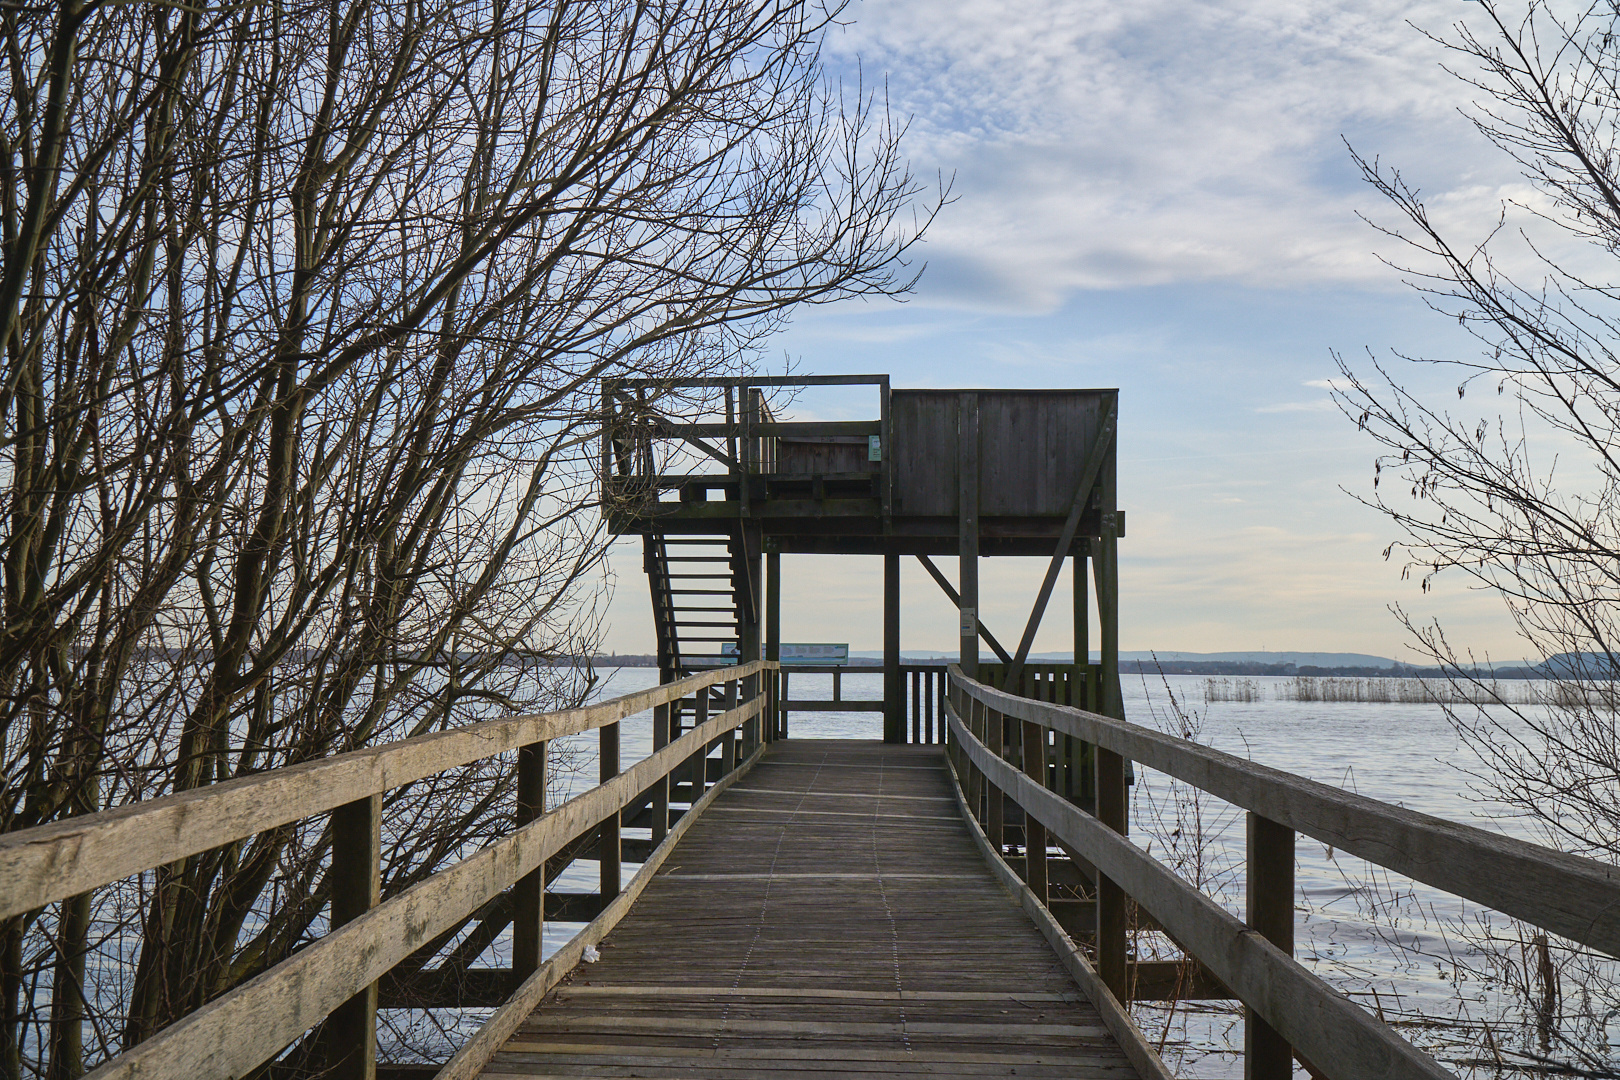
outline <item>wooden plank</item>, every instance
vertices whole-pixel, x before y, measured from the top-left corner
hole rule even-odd
[[[0,836],[0,918],[6,918],[179,859],[211,849],[473,761],[608,724],[680,698],[697,689],[764,669],[764,661],[699,674],[583,708],[488,721],[365,749]]]
[[[1033,782],[994,755],[951,714],[951,729],[965,754],[994,782],[999,782],[1026,811],[1041,819],[1054,834],[1076,849],[1154,916],[1167,932],[1305,1056],[1325,1065],[1332,1080],[1357,1080],[1372,1076],[1396,1080],[1456,1080],[1453,1075],[1382,1022],[1342,995],[1196,889],[1101,822]]]
[[[961,1076],[1000,1075],[1127,1078],[1140,1075],[1045,939],[1008,898],[970,842],[961,820],[940,815],[935,806],[955,804],[940,749],[926,745],[782,740],[771,744],[746,784],[734,785],[690,830],[626,919],[600,943],[601,959],[550,994],[495,1055],[483,1075],[807,1076],[893,1073]]]
[[[734,997],[761,998],[780,997],[792,1000],[819,1000],[900,1002],[913,1001],[1005,1001],[1009,996],[1004,992],[966,992],[909,990],[875,991],[829,988],[750,987],[746,989],[733,986],[667,986],[634,984],[609,986],[576,985],[569,988],[571,997],[708,997],[719,998]],[[1015,996],[1022,1001],[1074,1002],[1080,999],[1078,993],[1018,991]]]
[[[1379,801],[1237,757],[1162,732],[1066,706],[1028,701],[979,683],[963,682],[960,688],[973,699],[1096,744],[1153,769],[1175,777],[1267,819],[1452,894],[1461,896],[1614,956],[1620,956],[1620,868]]]

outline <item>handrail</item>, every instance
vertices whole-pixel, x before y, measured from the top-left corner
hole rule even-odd
[[[1455,1080],[1453,1075],[1370,1013],[1342,995],[1201,892],[1131,842],[1008,764],[968,731],[951,703],[946,703],[952,739],[988,781],[1044,825],[1057,838],[1079,852],[1151,914],[1160,926],[1312,1062],[1327,1062],[1335,1075],[1403,1080]]]
[[[952,679],[966,694],[997,713],[1042,725],[1091,743],[1186,782],[1267,819],[1435,887],[1476,902],[1608,954],[1620,958],[1620,868],[1382,802],[1246,760],[1148,728],[1071,707],[1018,697],[968,679],[953,665]],[[1528,879],[1542,883],[1535,891],[1523,887]]]
[[[483,758],[607,725],[718,683],[750,676],[775,665],[767,661],[755,661],[735,667],[711,670],[605,702],[574,709],[492,720],[388,743],[0,836],[0,918],[5,918],[296,821]]]
[[[767,696],[760,694],[748,702],[717,715],[611,779],[579,795],[480,851],[378,905],[267,971],[190,1014],[88,1074],[87,1080],[128,1080],[151,1075],[198,1076],[240,1076],[274,1055],[423,945],[535,869],[570,840],[611,817],[715,737],[761,714]],[[730,669],[732,674],[759,670],[767,661]]]
[[[967,678],[952,664],[946,712],[958,785],[965,791],[998,793],[1024,809],[1030,830],[1039,828],[1094,866],[1098,876],[1139,903],[1169,936],[1248,1007],[1250,1016],[1282,1039],[1280,1061],[1265,1061],[1264,1076],[1289,1076],[1288,1053],[1335,1079],[1373,1076],[1439,1080],[1453,1075],[1386,1025],[1299,964],[1289,952],[1292,933],[1280,937],[1256,918],[1256,877],[1250,880],[1250,924],[1246,924],[1105,823],[1045,786],[1042,756],[1027,758],[1021,768],[990,747],[961,715],[965,709],[996,743],[1005,720],[1023,721],[1025,746],[1044,747],[1046,728],[1170,775],[1250,811],[1250,859],[1273,859],[1255,838],[1269,829],[1283,837],[1291,882],[1293,830],[1615,956],[1620,915],[1620,872],[1604,864],[1365,798],[1153,730],[1076,708],[1017,696]],[[1044,901],[1044,858],[1028,872]],[[1028,851],[1046,845],[1031,831]],[[1001,814],[992,809],[993,834]]]

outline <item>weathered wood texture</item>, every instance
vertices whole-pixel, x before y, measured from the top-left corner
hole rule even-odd
[[[1092,445],[1118,395],[1113,390],[976,390],[983,452],[977,463],[984,517],[1065,517],[1086,463],[1077,449]],[[895,390],[890,393],[891,423],[894,432],[893,463],[897,516],[955,516],[960,476],[957,469],[956,440],[963,390]]]
[[[603,942],[601,962],[578,968],[509,1039],[486,1067],[484,1076],[870,1076],[874,1074],[1123,1078],[1140,1075],[1058,957],[985,864],[960,815],[939,747],[808,740],[772,744],[757,766],[696,821],[627,917]]]

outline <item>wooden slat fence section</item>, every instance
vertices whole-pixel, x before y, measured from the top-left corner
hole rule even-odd
[[[629,915],[603,943],[601,962],[580,969],[517,1028],[483,1072],[482,1076],[611,1076],[802,1077],[863,1075],[1016,1076],[1167,1080],[1141,1033],[1124,1021],[1139,1067],[1113,1031],[1122,1015],[1105,1017],[1074,982],[1070,969],[1009,897],[976,849],[937,747],[801,739],[777,744],[695,824]]]
[[[787,737],[787,716],[794,712],[856,712],[881,713],[886,710],[883,699],[853,699],[842,696],[841,677],[850,674],[878,676],[884,670],[880,667],[854,667],[796,664],[781,670],[776,679],[777,712],[781,737]],[[945,728],[943,706],[948,684],[948,671],[944,664],[901,664],[900,668],[901,704],[902,715],[909,716],[909,741],[914,744],[936,745],[945,742]],[[831,699],[793,699],[790,694],[791,676],[796,674],[830,674],[834,676],[834,693]],[[1030,665],[1043,668],[1051,665]]]
[[[1292,956],[1293,837],[1296,830],[1459,896],[1463,896],[1612,955],[1620,954],[1620,872],[1609,866],[1372,800],[1102,715],[994,689],[952,667],[948,716],[951,757],[966,806],[985,816],[989,843],[999,852],[1002,798],[1045,828],[1059,845],[1092,863],[1100,877],[1133,898],[1154,921],[1246,1006],[1247,1076],[1254,1080],[1292,1077],[1294,1056],[1330,1080],[1358,1080],[1370,1076],[1439,1080],[1453,1074],[1297,963]],[[1047,731],[1097,747],[1096,762],[1135,760],[1249,810],[1249,912],[1245,924],[1103,822],[1049,786],[1054,773],[1033,758],[1050,747]],[[1099,970],[1110,985],[1109,932],[1099,909]],[[1002,731],[1011,720],[1022,721],[1022,746],[1001,747]],[[1024,746],[1032,750],[1023,760],[1007,760]]]
[[[14,914],[302,818],[334,811],[336,883],[346,889],[332,899],[332,931],[277,966],[199,1009],[89,1074],[93,1077],[244,1075],[324,1021],[322,1054],[335,1076],[369,1077],[374,1071],[378,983],[393,967],[522,880],[535,881],[544,861],[594,831],[607,895],[617,893],[618,822],[623,811],[672,771],[697,761],[691,817],[702,807],[707,754],[717,744],[725,747],[724,772],[731,772],[739,727],[745,754],[769,739],[761,675],[775,663],[756,662],[689,678],[583,709],[495,721],[395,743],[6,836],[0,844],[0,906]],[[377,897],[380,796],[392,787],[495,754],[521,749],[520,759],[544,763],[544,741],[595,727],[603,732],[603,783],[538,817],[530,804],[516,831],[380,904]],[[729,707],[620,773],[614,751],[618,720],[696,691],[705,699],[715,684],[726,685]],[[543,777],[524,776],[519,797],[533,803],[543,790]],[[629,908],[622,893],[592,925],[599,927]],[[537,933],[542,897],[520,896]],[[527,960],[537,960],[537,940]]]

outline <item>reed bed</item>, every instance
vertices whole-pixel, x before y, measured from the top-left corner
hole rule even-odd
[[[1224,702],[1256,703],[1268,699],[1264,686],[1255,679],[1242,677],[1236,678],[1212,677],[1205,680],[1205,703]]]
[[[1473,705],[1545,705],[1560,708],[1594,707],[1610,711],[1620,710],[1620,684],[1563,681],[1511,680],[1465,683],[1439,678],[1324,677],[1298,676],[1270,683],[1246,677],[1209,677],[1204,680],[1204,702],[1258,703],[1269,700],[1304,702]]]

